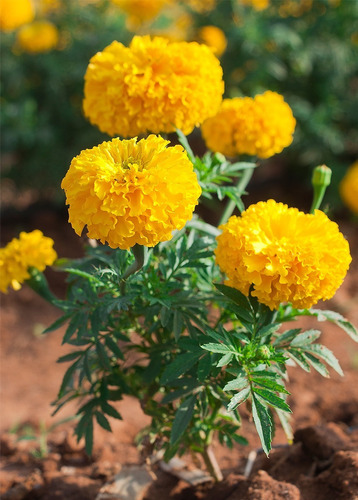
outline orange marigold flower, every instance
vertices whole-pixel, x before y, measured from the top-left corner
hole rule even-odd
[[[177,127],[187,135],[206,118],[215,114],[220,105],[224,88],[220,63],[207,46],[196,43],[178,42],[171,43],[163,37],[135,36],[128,48],[116,41],[99,53],[92,57],[85,76],[84,101],[83,105],[85,114],[91,122],[110,135],[119,135],[123,137],[131,137],[148,132],[173,132]]]
[[[330,299],[341,284],[347,272],[351,259],[348,243],[340,232],[336,223],[330,220],[322,211],[316,210],[314,214],[306,214],[295,208],[288,208],[287,205],[271,200],[250,206],[240,217],[232,216],[227,223],[221,226],[222,234],[217,237],[216,261],[228,278],[227,284],[248,296],[250,285],[254,285],[252,293],[259,301],[272,309],[276,309],[282,302],[288,302],[297,308],[309,308],[321,300]]]
[[[269,6],[270,2],[269,0],[238,0],[239,2],[246,6],[249,6],[254,8],[254,10],[259,11],[266,9]]]
[[[65,190],[69,207],[69,221],[77,234],[81,235],[83,228],[87,225],[88,237],[98,239],[103,243],[107,242],[113,248],[129,249],[136,244],[151,247],[162,241],[171,240],[173,229],[181,229],[191,217],[201,192],[192,164],[181,146],[166,147],[170,143],[159,136],[152,135],[137,142],[136,138],[122,141],[118,138],[82,152],[72,160],[71,166],[62,182],[62,188]]]
[[[120,8],[124,12],[129,15],[129,21],[130,25],[137,26],[156,17],[158,15],[165,5],[169,3],[169,0],[112,0],[112,2]]]
[[[42,272],[48,265],[52,265],[57,258],[57,254],[53,248],[54,242],[51,238],[45,237],[40,230],[35,230],[29,233],[21,232],[19,238],[15,238],[5,247],[0,249],[0,290],[6,294],[9,286],[16,290],[20,289],[23,282],[30,277],[28,270],[31,266]]]
[[[200,41],[201,41],[210,47],[219,58],[225,51],[227,46],[227,40],[225,35],[223,31],[219,28],[215,26],[208,25],[201,28],[198,33]]]
[[[255,98],[244,97],[224,100],[216,116],[208,119],[202,124],[202,134],[208,148],[228,156],[234,156],[238,154],[256,155],[261,158],[267,158],[281,152],[285,148],[291,144],[296,122],[291,109],[282,96],[274,92],[267,91],[263,94],[255,96]]]
[[[345,175],[340,184],[340,194],[342,199],[346,205],[350,208],[353,213],[358,214],[358,160],[352,164]]]
[[[47,52],[53,49],[58,45],[59,37],[58,31],[55,25],[48,21],[37,21],[22,27],[17,34],[17,44],[20,49],[30,53],[40,53]]]
[[[11,31],[16,29],[24,24],[31,22],[33,19],[35,14],[33,5],[31,0],[0,0],[0,29],[4,31]]]

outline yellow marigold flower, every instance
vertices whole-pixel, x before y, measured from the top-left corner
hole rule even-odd
[[[17,34],[17,46],[24,51],[31,53],[40,53],[47,52],[53,49],[57,46],[59,39],[58,31],[55,25],[48,21],[37,21],[22,27]]]
[[[28,23],[32,21],[35,15],[33,5],[31,0],[0,0],[0,29],[4,31],[11,31],[16,29],[24,24]]]
[[[191,217],[201,192],[192,164],[181,146],[166,147],[170,143],[159,136],[152,135],[137,142],[136,138],[122,141],[118,138],[82,152],[72,160],[71,166],[62,182],[62,188],[65,190],[69,207],[69,221],[77,234],[81,235],[83,228],[87,225],[89,238],[98,239],[103,243],[107,242],[113,248],[129,249],[136,244],[151,247],[162,241],[171,240],[173,229],[181,229]]]
[[[227,46],[227,40],[225,35],[223,31],[219,28],[215,26],[208,25],[201,28],[198,33],[200,41],[201,41],[210,47],[219,58],[225,51]]]
[[[254,285],[252,294],[262,303],[275,310],[282,302],[288,302],[297,308],[309,308],[319,301],[331,298],[342,282],[347,272],[351,259],[348,243],[340,232],[336,223],[329,220],[323,212],[316,210],[314,214],[306,214],[295,208],[289,208],[284,204],[270,200],[250,206],[240,217],[232,216],[227,223],[221,226],[222,234],[217,237],[216,261],[228,278],[227,284],[248,296],[250,286]]]
[[[173,132],[177,127],[187,135],[206,118],[215,114],[220,105],[224,88],[220,63],[207,46],[195,43],[179,42],[172,43],[161,37],[135,36],[128,48],[116,41],[99,53],[92,57],[85,76],[84,99],[83,105],[85,114],[93,124],[97,125],[101,131],[113,136],[131,137],[148,132]]]
[[[352,165],[351,165],[341,182],[339,188],[341,197],[345,204],[350,208],[352,212],[358,215],[358,160]]]
[[[239,0],[239,3],[241,3],[246,6],[249,6],[254,8],[254,10],[259,11],[266,9],[269,6],[270,2],[269,0]]]
[[[193,11],[200,13],[206,13],[211,11],[215,8],[216,4],[216,0],[183,0],[183,3],[188,5]]]
[[[52,265],[58,256],[53,248],[54,242],[50,237],[45,237],[40,230],[35,230],[29,233],[21,232],[19,238],[15,238],[5,247],[0,249],[0,290],[6,294],[9,286],[16,290],[20,289],[23,282],[30,277],[28,270],[31,266],[42,272],[46,266]]]
[[[228,156],[234,156],[238,154],[256,155],[264,159],[280,152],[292,143],[296,121],[289,106],[284,100],[282,96],[274,92],[266,91],[265,93],[254,98],[245,97],[241,98],[224,99],[217,115],[206,120],[202,126],[202,134],[208,148]]]
[[[169,3],[169,0],[112,0],[112,2],[120,8],[124,12],[129,15],[129,24],[133,26],[140,26],[144,22],[149,21],[153,19],[158,15],[165,5]]]

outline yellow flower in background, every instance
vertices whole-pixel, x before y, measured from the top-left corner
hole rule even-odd
[[[63,5],[61,0],[34,0],[36,12],[38,16],[46,16],[51,13],[59,11],[63,6]]]
[[[350,209],[354,213],[358,215],[358,160],[355,163],[351,165],[341,182],[339,188],[341,197],[344,202]]]
[[[129,26],[132,26],[134,28],[140,26],[144,22],[149,21],[153,19],[158,15],[165,5],[169,4],[170,0],[111,0],[116,5],[125,13],[129,16]]]
[[[171,240],[173,230],[182,228],[191,217],[201,192],[192,164],[181,146],[166,147],[170,143],[159,136],[152,135],[137,142],[136,138],[122,141],[118,138],[82,152],[72,160],[71,166],[62,182],[62,187],[65,191],[69,208],[69,222],[79,236],[87,224],[89,238],[98,239],[103,243],[107,242],[113,248],[129,249],[136,244],[151,247],[162,241]]]
[[[33,19],[35,14],[33,5],[31,0],[0,0],[0,29],[4,31],[11,31],[16,29],[24,24],[31,22]]]
[[[190,7],[193,11],[200,13],[206,13],[211,11],[215,8],[216,4],[216,0],[182,0],[184,4],[185,4]]]
[[[59,37],[58,31],[55,25],[48,21],[35,21],[32,23],[24,26],[17,32],[17,46],[22,50],[31,53],[40,53],[47,52],[53,49],[58,45]]]
[[[272,309],[276,309],[282,302],[288,302],[297,308],[309,308],[321,300],[330,299],[342,283],[351,261],[348,243],[340,232],[336,223],[330,220],[323,212],[316,210],[314,214],[306,214],[295,208],[289,208],[284,204],[270,200],[250,206],[240,217],[232,216],[227,223],[221,226],[222,234],[217,237],[216,262],[228,278],[227,285],[237,289],[247,296],[253,283],[252,295],[256,296],[259,301]]]
[[[280,152],[292,143],[296,121],[289,106],[284,100],[282,96],[274,92],[267,91],[263,94],[255,96],[255,98],[244,97],[224,100],[216,116],[208,119],[202,124],[202,134],[208,148],[215,152],[219,152],[228,156],[233,156],[241,154],[256,155],[261,158],[267,158]]]
[[[216,113],[220,105],[224,88],[222,77],[222,69],[218,60],[207,46],[196,43],[178,42],[171,43],[163,37],[135,36],[128,48],[116,41],[91,58],[85,77],[84,98],[83,106],[86,117],[102,131],[112,136],[132,137],[147,132],[173,132],[177,128],[188,134],[208,117]]]
[[[57,258],[57,254],[53,248],[54,242],[51,238],[45,237],[40,230],[35,230],[29,233],[21,232],[19,238],[15,238],[5,247],[0,249],[0,290],[6,294],[9,286],[16,290],[20,289],[23,282],[30,277],[28,270],[31,266],[42,272],[48,265],[52,265]]]
[[[223,31],[219,28],[215,26],[208,25],[201,28],[198,33],[199,40],[209,46],[219,58],[225,51],[227,46],[227,40],[225,35]]]
[[[247,6],[253,7],[255,9],[253,10],[260,11],[266,9],[270,4],[270,0],[238,0],[238,3]]]

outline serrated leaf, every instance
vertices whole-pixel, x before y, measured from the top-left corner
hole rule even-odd
[[[301,328],[294,328],[296,329],[291,329],[286,331],[281,334],[278,335],[278,336],[273,343],[274,346],[280,346],[284,344],[289,343],[301,332]]]
[[[60,327],[73,315],[71,314],[65,314],[59,318],[48,327],[41,333],[45,334],[51,332],[58,329]]]
[[[103,413],[99,412],[96,412],[95,415],[97,421],[100,426],[106,430],[110,432],[112,432],[112,430],[110,424],[108,420]]]
[[[339,362],[332,352],[326,346],[319,344],[312,344],[314,345],[310,345],[308,350],[312,353],[317,355],[322,358],[325,362],[335,370],[339,375],[344,376],[344,374]]]
[[[254,389],[253,387],[253,392],[269,403],[270,405],[274,407],[291,413],[291,410],[287,403],[280,397],[270,390],[262,389],[255,387]]]
[[[247,378],[242,377],[238,377],[230,381],[225,385],[223,389],[224,391],[235,390],[240,390],[247,386],[249,382],[248,382]]]
[[[312,329],[310,329],[299,334],[291,341],[290,345],[296,347],[301,347],[306,346],[310,344],[319,338],[321,334],[321,331]]]
[[[216,366],[219,368],[220,367],[222,367],[228,365],[231,361],[233,357],[233,355],[232,353],[228,353],[221,357]]]
[[[73,377],[76,370],[77,370],[80,359],[79,359],[73,363],[67,370],[64,375],[60,389],[58,395],[58,399],[60,399],[64,394],[65,390],[72,380]]]
[[[206,380],[210,373],[211,369],[213,365],[212,360],[210,353],[208,353],[202,357],[199,361],[198,366],[198,370],[197,374],[198,380],[202,382]]]
[[[109,358],[105,349],[102,343],[100,342],[96,342],[95,347],[96,345],[96,350],[101,366],[105,369],[110,370],[111,368],[111,364]]]
[[[184,400],[176,412],[172,427],[170,439],[170,444],[172,445],[176,443],[180,438],[183,434],[188,426],[193,415],[196,400],[196,396],[194,394],[188,398]]]
[[[163,305],[160,311],[160,317],[161,325],[164,327],[166,327],[168,323],[171,316],[171,311],[168,307],[164,306]]]
[[[326,367],[319,359],[308,352],[303,353],[304,356],[314,369],[323,376],[323,377],[328,378],[330,377],[329,373]]]
[[[334,323],[345,331],[354,341],[358,342],[358,332],[355,326],[339,313],[333,311],[325,310],[312,309],[310,310],[306,310],[303,314],[310,316],[316,316],[318,321],[323,321],[327,320]]]
[[[71,361],[81,356],[84,352],[85,351],[74,351],[57,359],[56,363],[61,363]]]
[[[307,372],[310,372],[310,366],[306,359],[300,351],[296,349],[289,349],[287,352],[289,356],[294,361],[298,364],[297,365]]]
[[[183,330],[184,321],[183,320],[183,315],[176,309],[174,310],[173,321],[173,330],[175,339],[177,342]]]
[[[259,370],[251,372],[251,375],[256,378],[258,377],[262,377],[264,378],[268,377],[276,379],[279,378],[279,374],[266,370]]]
[[[218,284],[214,283],[215,287],[223,294],[245,310],[249,311],[250,313],[251,309],[250,303],[247,297],[238,290],[227,286],[222,284]]]
[[[201,348],[211,352],[224,354],[231,353],[232,353],[231,349],[227,346],[225,344],[209,343],[207,344],[205,344],[201,345]]]
[[[122,417],[114,407],[108,403],[104,401],[101,401],[101,408],[103,411],[103,412],[112,417],[117,419],[122,420]]]
[[[109,334],[108,333],[105,337],[105,344],[116,357],[123,360],[124,358],[124,356],[120,348],[116,342],[111,338]]]
[[[196,353],[185,353],[177,356],[175,360],[168,365],[166,367],[159,382],[164,385],[173,380],[176,379],[189,370],[194,366],[198,359],[200,354]]]
[[[235,395],[231,399],[227,407],[228,412],[229,411],[233,411],[239,404],[243,403],[247,399],[250,394],[250,387],[248,386]]]
[[[257,397],[253,393],[252,398],[252,410],[253,418],[264,452],[268,455],[271,449],[272,435],[272,423],[270,415],[266,406],[259,401]]]
[[[278,383],[271,379],[269,379],[258,377],[257,379],[252,373],[253,377],[252,379],[255,384],[260,386],[277,392],[286,394],[290,394],[285,388],[284,386]]]

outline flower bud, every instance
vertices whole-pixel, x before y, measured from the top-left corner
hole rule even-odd
[[[323,187],[325,188],[330,185],[331,180],[332,170],[328,167],[325,165],[322,165],[315,167],[312,177],[312,185],[315,187]]]

